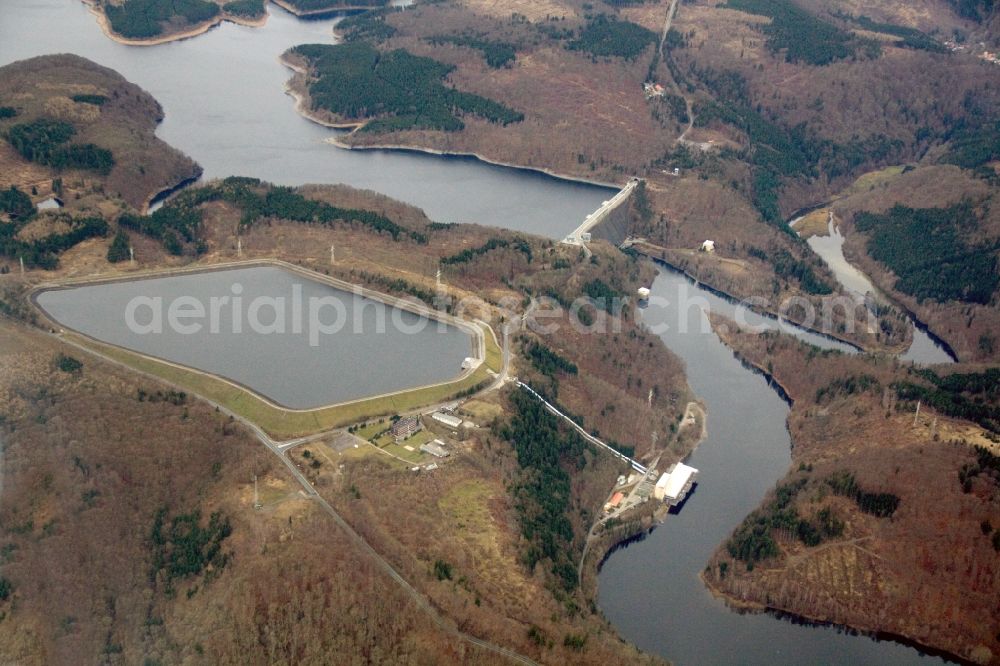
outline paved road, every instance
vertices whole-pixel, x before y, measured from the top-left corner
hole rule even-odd
[[[300,484],[309,498],[314,500],[333,520],[356,546],[371,557],[378,566],[401,587],[416,605],[426,613],[438,628],[463,641],[507,658],[516,663],[537,666],[537,662],[508,648],[483,640],[459,630],[437,611],[426,597],[407,582],[405,578],[360,535],[350,525],[316,490],[288,456],[283,453],[293,446],[325,436],[330,433],[320,433],[286,442],[278,442],[269,437],[261,428],[220,404],[201,396],[195,396],[249,429],[273,454],[279,458],[292,475]],[[159,383],[168,385],[179,390],[187,390],[148,373],[133,368],[119,361],[55,333],[44,333],[89,355],[98,357],[106,362]]]

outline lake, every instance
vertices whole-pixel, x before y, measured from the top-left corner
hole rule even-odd
[[[338,183],[374,190],[422,208],[431,219],[442,222],[473,222],[561,238],[578,226],[610,196],[607,188],[561,180],[529,171],[494,167],[471,158],[448,158],[401,151],[348,151],[325,142],[340,133],[300,117],[283,88],[293,73],[277,60],[288,48],[305,43],[332,43],[334,19],[301,21],[271,3],[266,27],[252,28],[226,23],[196,38],[153,47],[124,46],[105,37],[85,5],[78,0],[4,0],[0,32],[0,65],[39,55],[71,52],[113,69],[151,93],[163,106],[166,116],[156,135],[202,164],[205,179],[238,175],[257,177],[279,184]]]
[[[135,280],[119,281],[43,291],[37,295],[37,303],[60,324],[101,341],[224,377],[287,408],[307,409],[454,379],[460,375],[463,359],[473,355],[473,337],[466,331],[315,281],[276,266],[258,266]],[[174,318],[180,326],[170,326],[169,306],[181,297],[202,305],[203,318]],[[216,323],[210,322],[213,297],[218,304]],[[157,311],[162,325],[153,330]],[[296,316],[296,298],[301,316]]]

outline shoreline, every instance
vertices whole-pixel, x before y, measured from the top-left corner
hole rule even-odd
[[[853,268],[862,274],[871,284],[879,295],[885,299],[888,303],[902,311],[914,327],[927,335],[933,343],[937,344],[950,358],[953,363],[961,363],[957,353],[952,345],[938,334],[926,323],[920,319],[911,307],[876,281],[870,273],[862,268],[857,261],[848,256],[847,250],[843,250],[844,260]]]
[[[90,12],[95,18],[105,36],[117,43],[128,46],[155,46],[193,38],[204,34],[225,22],[252,28],[260,28],[265,26],[270,16],[265,7],[265,14],[260,19],[248,19],[224,13],[220,10],[220,14],[214,18],[194,26],[182,32],[174,33],[143,39],[132,39],[121,36],[113,30],[107,17],[98,7],[96,0],[81,0],[87,5]]]
[[[768,309],[760,308],[694,277],[688,272],[666,260],[644,251],[633,244],[632,248],[655,263],[661,264],[670,270],[685,276],[688,280],[720,297],[733,303],[746,305],[752,311],[780,322],[784,322],[803,330],[849,346],[859,352],[864,353],[886,353],[892,355],[898,353],[884,349],[874,350],[866,349],[857,343],[822,331],[807,327],[791,319],[782,316]]]
[[[348,143],[339,137],[329,137],[326,142],[340,149],[362,151],[366,150],[410,152],[445,157],[471,158],[486,164],[494,166],[532,172],[559,180],[607,189],[622,190],[624,184],[588,179],[558,172],[545,167],[536,167],[493,159],[472,151],[452,151],[423,146],[414,146],[402,144],[386,144],[356,145]],[[319,125],[333,129],[350,130],[346,137],[363,128],[369,121],[332,122],[317,115],[308,105],[310,99],[307,92],[300,89],[301,79],[309,75],[309,70],[288,57],[287,52],[278,57],[280,62],[296,74],[285,85],[285,93],[296,101],[295,110],[304,118]]]
[[[872,628],[848,624],[810,615],[802,612],[794,612],[755,601],[740,599],[720,589],[707,579],[702,571],[697,575],[712,595],[727,605],[733,612],[752,614],[766,614],[778,620],[806,625],[828,627],[850,631],[874,641],[887,640],[911,647],[925,655],[939,657],[947,661],[960,664],[975,664],[971,660],[948,650],[932,646],[906,635]]]
[[[268,0],[284,10],[300,19],[307,20],[324,18],[334,16],[340,13],[351,12],[361,12],[382,9],[391,5],[387,4],[382,6],[372,6],[348,5],[311,10],[299,10],[288,3],[287,0]]]
[[[913,327],[927,335],[933,343],[939,346],[951,360],[954,364],[961,362],[952,345],[932,330],[930,326],[918,318],[917,314],[899,298],[877,283],[870,273],[862,268],[857,261],[849,257],[846,250],[842,248],[843,257],[849,266],[863,275],[871,285],[874,293],[889,305],[898,309],[908,318]],[[805,240],[794,226],[809,213],[826,208],[840,199],[834,198],[827,202],[810,207],[802,209],[793,214],[798,216],[789,219],[786,224],[801,238]],[[900,357],[910,350],[909,345],[906,349],[896,352],[889,352]],[[805,211],[805,215],[799,215],[800,211]],[[844,248],[846,246],[846,235],[845,240]]]
[[[192,185],[200,180],[204,172],[202,167],[196,164],[196,168],[192,174],[181,179],[174,184],[158,191],[148,198],[140,213],[144,215],[148,215],[151,207],[158,203],[164,202],[174,194]]]
[[[424,146],[414,146],[403,144],[383,144],[357,145],[346,143],[336,138],[330,138],[325,141],[342,149],[362,151],[366,150],[412,152],[445,157],[472,158],[489,165],[532,172],[552,178],[564,181],[607,189],[621,190],[628,183],[620,184],[584,178],[554,171],[546,167],[536,167],[493,159],[476,152],[438,149]],[[360,123],[361,127],[366,123]]]

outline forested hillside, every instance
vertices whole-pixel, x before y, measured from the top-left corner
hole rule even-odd
[[[145,39],[163,34],[166,23],[179,22],[183,25],[194,25],[214,19],[220,12],[219,4],[206,0],[126,0],[119,4],[104,1],[102,8],[113,30],[124,37],[131,39]]]
[[[919,643],[939,647],[972,662],[985,663],[1000,647],[994,610],[1000,579],[979,572],[992,569],[1000,554],[1000,537],[996,536],[1000,481],[996,371],[968,367],[931,369],[884,362],[874,358],[826,352],[781,334],[740,331],[732,321],[715,320],[716,330],[743,360],[770,373],[794,401],[787,425],[793,437],[792,464],[787,475],[717,551],[703,577],[713,587],[742,602],[758,603],[815,619],[892,632]],[[946,608],[952,620],[945,626],[935,621]]]
[[[12,112],[0,115],[0,188],[14,186],[37,200],[50,195],[58,196],[68,207],[84,209],[95,204],[101,191],[141,210],[154,195],[200,173],[195,163],[155,137],[155,130],[164,113],[155,99],[114,72],[77,56],[61,55],[29,59],[0,68],[0,104]]]
[[[522,121],[524,115],[494,100],[446,86],[443,81],[453,70],[452,66],[399,49],[383,53],[368,43],[359,41],[337,46],[307,45],[296,47],[291,53],[306,59],[313,74],[308,90],[313,108],[325,109],[343,118],[355,120],[369,119],[362,131],[376,133],[415,129],[458,131],[465,128],[459,114],[470,114],[497,124],[506,125]]]

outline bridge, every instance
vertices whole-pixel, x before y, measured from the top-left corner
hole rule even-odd
[[[613,197],[605,202],[593,213],[588,216],[581,225],[562,240],[563,243],[573,245],[581,245],[590,240],[590,235],[592,230],[607,219],[610,214],[627,201],[632,192],[641,180],[637,178],[631,178],[624,188]]]
[[[585,439],[589,442],[597,446],[606,450],[616,457],[629,463],[633,470],[645,475],[648,471],[646,467],[595,437],[586,431],[577,423],[546,400],[528,385],[518,380],[517,385],[542,402],[548,411],[554,415],[563,419],[570,425]]]

